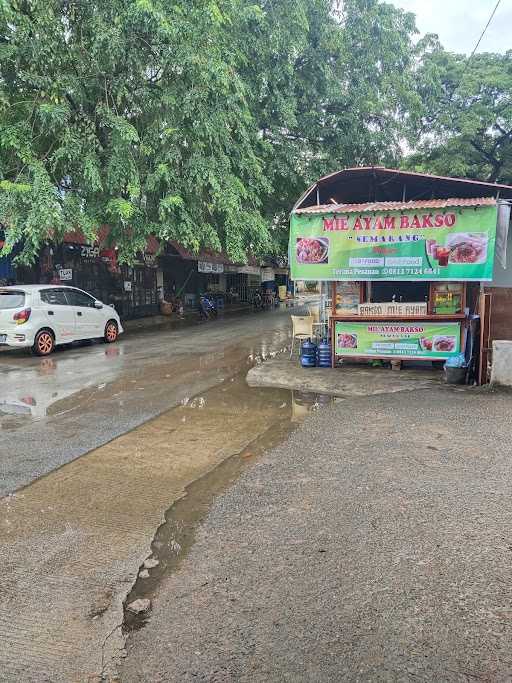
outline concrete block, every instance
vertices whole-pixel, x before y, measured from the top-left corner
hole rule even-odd
[[[493,343],[492,368],[491,379],[491,384],[512,387],[512,341],[506,340],[495,340]]]

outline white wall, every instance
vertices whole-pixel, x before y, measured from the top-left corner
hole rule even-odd
[[[512,341],[498,340],[493,341],[492,368],[491,384],[512,387]]]
[[[508,232],[507,251],[507,269],[503,269],[497,258],[495,258],[493,281],[490,283],[485,283],[489,286],[496,287],[512,287],[512,225]]]

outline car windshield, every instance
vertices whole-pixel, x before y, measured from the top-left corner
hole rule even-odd
[[[21,291],[5,291],[0,290],[0,310],[19,308],[24,306],[25,302],[25,293]]]

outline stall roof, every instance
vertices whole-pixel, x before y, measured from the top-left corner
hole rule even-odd
[[[85,245],[90,244],[80,229],[66,232],[63,239],[63,243]],[[97,242],[100,246],[105,246],[108,242],[111,230],[109,226],[103,224],[98,231]],[[157,238],[150,234],[147,239],[145,252],[149,254],[156,254],[160,247],[160,243]]]
[[[358,213],[376,211],[408,211],[416,209],[443,209],[451,207],[476,207],[484,205],[496,205],[496,200],[492,197],[481,197],[479,198],[458,198],[438,199],[404,202],[374,202],[358,204],[332,204],[316,205],[296,210],[295,214],[314,214],[337,213]]]
[[[186,260],[202,261],[207,262],[226,265],[233,264],[226,254],[209,249],[203,249],[197,253],[195,253],[187,249],[177,241],[173,240],[169,240],[169,244],[173,247],[180,257]]]
[[[257,258],[250,254],[247,257],[247,263],[236,263],[230,259],[226,253],[206,248],[201,249],[197,254],[187,249],[177,241],[173,240],[169,240],[168,244],[176,251],[179,256],[185,260],[201,261],[226,265],[241,266],[247,265],[256,267],[260,267],[260,262]]]
[[[433,175],[374,166],[344,169],[322,177],[303,194],[294,207],[294,211],[316,205],[337,204],[359,204],[373,202],[386,202],[390,201],[401,202],[433,199],[497,197],[504,199],[512,199],[512,186],[466,179]]]

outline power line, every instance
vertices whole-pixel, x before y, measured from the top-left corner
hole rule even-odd
[[[458,83],[454,90],[452,94],[456,91],[461,84],[470,62],[477,50],[489,26],[492,21],[497,10],[502,0],[498,0],[484,28],[481,33],[475,46],[469,57],[466,61],[464,68]]]
[[[501,0],[498,0],[490,16],[488,21],[481,34],[469,58],[470,59],[473,57],[481,42],[497,10],[499,5],[500,5]]]

